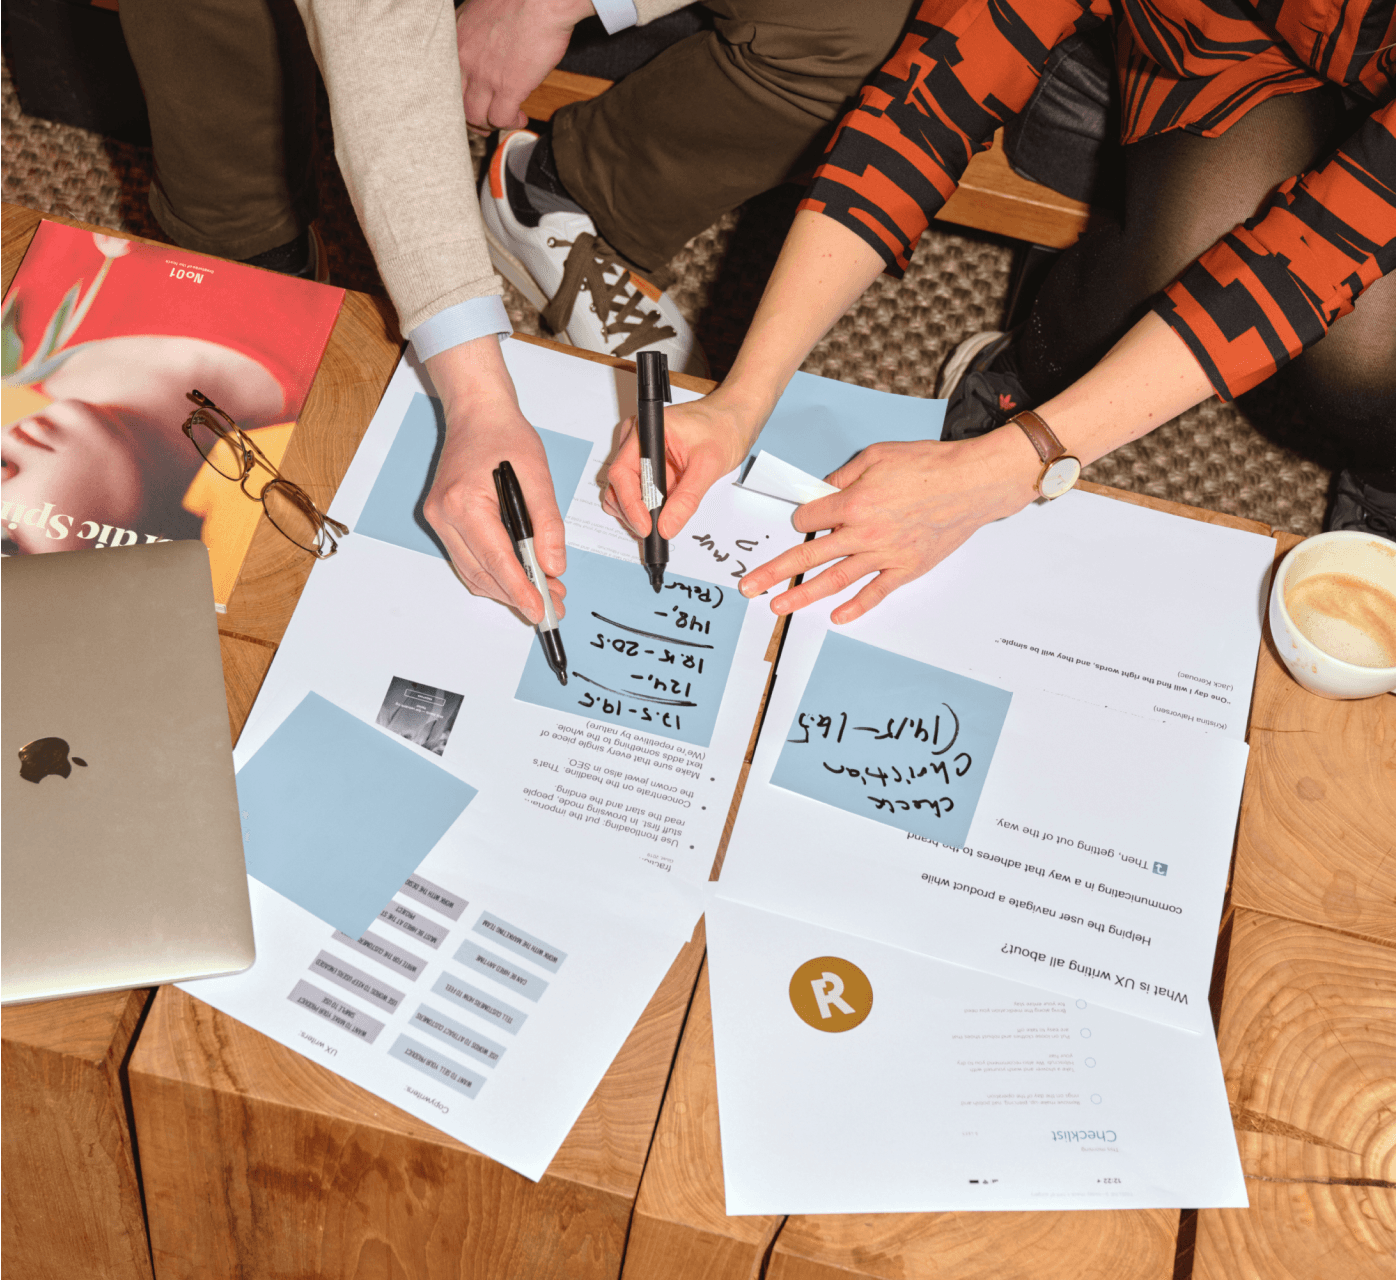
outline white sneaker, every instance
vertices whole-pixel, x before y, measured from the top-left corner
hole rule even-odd
[[[591,218],[583,212],[543,212],[536,227],[524,226],[515,216],[506,191],[506,166],[515,151],[531,148],[538,136],[525,129],[506,134],[497,148],[480,191],[480,203],[491,260],[497,270],[537,308],[559,339],[586,350],[628,358],[645,349],[665,353],[672,371],[708,378],[708,364],[691,328],[668,295],[632,271],[602,246]]]
[[[936,399],[948,399],[964,377],[971,369],[976,359],[987,348],[1003,339],[1006,335],[999,331],[984,331],[960,343],[945,362],[936,389]],[[991,355],[997,355],[1005,344],[1001,344]]]

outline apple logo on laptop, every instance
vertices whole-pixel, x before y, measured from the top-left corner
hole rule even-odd
[[[35,784],[51,774],[66,778],[70,776],[73,764],[87,768],[86,761],[76,756],[69,760],[69,745],[66,740],[56,737],[48,737],[32,741],[19,749],[18,753],[21,764],[20,777]]]

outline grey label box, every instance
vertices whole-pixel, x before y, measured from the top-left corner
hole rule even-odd
[[[498,1062],[506,1049],[481,1034],[426,1005],[421,1005],[412,1016],[412,1028],[441,1040],[456,1049],[468,1053],[490,1067]]]
[[[418,939],[434,949],[439,948],[446,936],[447,928],[421,915],[405,905],[396,902],[392,902],[378,914],[381,921]]]
[[[477,973],[482,973],[511,990],[515,994],[536,1003],[549,985],[545,980],[518,970],[513,964],[467,940],[455,954],[455,959]]]
[[[287,998],[292,1002],[315,1013],[326,1020],[371,1044],[383,1029],[384,1024],[308,982],[299,980]]]
[[[555,973],[566,958],[566,953],[525,932],[485,911],[473,927],[474,931],[506,948]]]
[[[431,988],[434,992],[460,1004],[479,1016],[494,1022],[498,1029],[515,1036],[526,1020],[527,1015],[494,996],[479,989],[447,972],[442,972]]]
[[[463,912],[469,904],[467,900],[424,878],[415,874],[407,879],[401,891],[406,896],[416,898],[455,921],[459,920]]]
[[[407,951],[368,930],[359,939],[353,939],[337,929],[332,936],[335,940],[360,950],[367,956],[411,981],[416,981],[425,967],[426,962]]]
[[[368,998],[390,1012],[395,1011],[404,997],[404,993],[322,950],[312,962],[311,969],[318,976],[357,994]]]
[[[473,1069],[456,1062],[432,1048],[406,1035],[400,1035],[389,1051],[389,1055],[467,1097],[474,1098],[483,1084],[483,1078]]]

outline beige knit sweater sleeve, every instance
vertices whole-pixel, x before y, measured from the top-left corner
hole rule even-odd
[[[447,306],[503,291],[489,260],[471,168],[451,0],[296,0],[329,95],[337,158],[354,208],[405,334]]]

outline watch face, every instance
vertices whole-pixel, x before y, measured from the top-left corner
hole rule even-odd
[[[1068,491],[1079,478],[1081,471],[1080,461],[1068,454],[1058,458],[1045,468],[1039,482],[1039,490],[1045,498],[1053,499]]]

